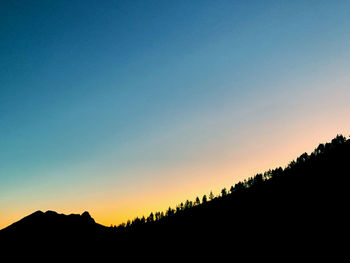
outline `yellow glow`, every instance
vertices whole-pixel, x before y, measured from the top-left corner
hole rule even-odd
[[[44,197],[43,193],[32,193],[37,195],[36,199],[28,195],[24,198],[19,196],[0,202],[0,211],[7,211],[0,213],[0,228],[5,227],[31,213],[37,210],[54,210],[58,212],[67,214],[88,211],[97,222],[108,226],[112,224],[116,225],[139,216],[148,216],[150,212],[166,210],[169,206],[173,207],[187,199],[194,200],[196,196],[202,197],[212,191],[217,195],[223,187],[228,188],[236,182],[268,169],[286,165],[292,160],[304,152],[311,152],[318,144],[329,141],[337,134],[349,135],[350,127],[349,117],[350,111],[342,100],[347,100],[348,96],[338,96],[334,98],[326,98],[318,104],[310,105],[310,111],[315,110],[313,113],[303,112],[289,116],[278,115],[275,119],[262,123],[253,123],[243,131],[241,135],[234,134],[230,136],[230,131],[226,131],[221,140],[213,144],[213,146],[198,154],[198,158],[178,165],[171,164],[153,168],[135,170],[135,175],[143,175],[131,180],[123,185],[119,185],[112,180],[88,187],[82,186],[78,192],[74,189],[62,189],[61,194],[56,196],[52,194]],[[341,93],[343,89],[339,89],[336,93]],[[324,107],[322,103],[328,103]],[[109,173],[113,174],[113,169]]]

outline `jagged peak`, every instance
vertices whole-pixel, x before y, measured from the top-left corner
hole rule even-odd
[[[91,218],[91,214],[90,216],[89,212],[85,211],[81,214],[82,217],[86,217]]]

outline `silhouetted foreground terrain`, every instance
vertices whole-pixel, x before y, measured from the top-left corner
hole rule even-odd
[[[41,235],[46,237],[50,237],[56,235],[62,235],[62,234],[74,236],[78,236],[83,235],[89,233],[98,233],[103,231],[107,229],[107,227],[97,224],[87,211],[81,215],[77,214],[73,214],[69,215],[59,214],[53,211],[41,212],[43,211],[38,211],[30,215],[2,230],[3,234],[7,234],[22,235]]]
[[[117,250],[126,247],[135,249],[139,247],[150,246],[154,247],[165,246],[176,248],[188,249],[226,246],[230,246],[231,250],[240,246],[256,247],[261,246],[271,249],[278,245],[289,243],[292,249],[297,250],[299,246],[334,243],[340,241],[345,230],[345,213],[347,209],[348,197],[347,178],[350,174],[350,141],[340,135],[333,139],[331,143],[321,144],[309,155],[305,153],[292,162],[284,169],[280,167],[255,176],[232,186],[229,190],[223,189],[220,196],[215,197],[211,194],[193,202],[187,201],[174,209],[170,208],[164,213],[151,213],[148,217],[137,218],[132,221],[117,227],[105,227],[95,223],[87,212],[80,215],[60,215],[54,212],[37,212],[0,231],[0,239],[11,238],[15,237],[20,240],[29,236],[38,240],[47,242],[65,239],[74,244],[87,243],[101,245],[110,245]]]

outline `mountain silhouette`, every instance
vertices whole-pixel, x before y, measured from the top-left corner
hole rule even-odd
[[[350,140],[339,134],[329,143],[321,144],[310,154],[304,153],[284,168],[280,167],[256,175],[234,185],[229,190],[223,189],[218,197],[212,194],[198,198],[193,202],[188,200],[175,208],[169,208],[165,213],[159,212],[152,213],[147,217],[138,218],[115,227],[107,227],[97,224],[86,211],[81,215],[64,215],[50,211],[44,212],[38,211],[0,231],[0,239],[4,237],[31,236],[41,240],[56,240],[63,238],[74,240],[74,244],[90,244],[108,246],[113,250],[118,249],[118,253],[147,247],[151,250],[165,248],[178,250],[191,247],[190,251],[219,251],[226,246],[237,250],[241,247],[255,249],[262,248],[266,251],[283,247],[291,253],[303,249],[310,252],[313,247],[321,248],[338,242],[343,234],[347,224],[345,215],[349,193],[346,182],[350,172]]]
[[[12,234],[25,233],[27,234],[32,233],[45,233],[46,235],[50,235],[54,233],[58,234],[71,234],[88,232],[95,231],[102,231],[105,227],[96,223],[94,219],[90,215],[88,212],[85,212],[80,215],[78,214],[69,214],[71,215],[58,214],[57,212],[51,211],[44,212],[40,211],[36,211],[36,212],[32,214],[25,217],[19,221],[13,224],[2,230],[3,233],[14,233]]]
[[[33,213],[14,223],[1,231],[2,234],[12,235],[31,235],[35,234],[37,236],[39,235],[49,237],[54,235],[59,236],[67,235],[65,236],[79,235],[90,234],[99,232],[103,231],[107,228],[95,222],[88,212],[85,212],[80,215],[78,214],[69,214],[71,215],[58,214],[57,212],[51,211],[44,212],[40,211],[37,211]]]

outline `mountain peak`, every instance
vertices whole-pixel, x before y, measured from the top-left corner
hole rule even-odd
[[[92,218],[91,217],[90,215],[89,212],[86,211],[84,212],[83,212],[81,216],[84,217]]]
[[[40,210],[39,210],[35,212],[28,216],[39,216],[44,214],[44,212]]]
[[[39,210],[25,217],[19,221],[2,230],[5,232],[11,232],[15,231],[17,233],[51,233],[55,234],[74,233],[85,233],[95,231],[104,227],[96,223],[94,219],[90,215],[87,211],[86,211],[81,214],[73,214],[67,215],[58,213],[54,211],[49,210],[45,212]]]
[[[90,216],[89,212],[86,211],[81,214],[81,218],[92,223],[95,223],[95,220]]]

